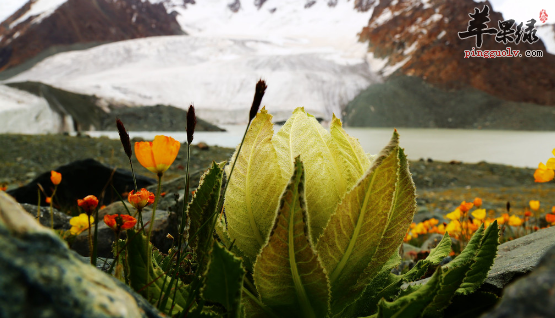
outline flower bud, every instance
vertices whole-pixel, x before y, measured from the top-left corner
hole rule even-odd
[[[256,85],[254,98],[253,101],[250,111],[249,118],[249,122],[253,120],[258,112],[258,111],[260,107],[263,96],[267,87],[264,80],[259,80]]]

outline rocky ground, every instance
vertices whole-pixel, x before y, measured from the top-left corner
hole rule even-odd
[[[494,164],[483,162],[477,164],[451,163],[431,161],[411,161],[410,168],[417,188],[419,211],[442,215],[450,212],[464,200],[471,201],[477,196],[483,199],[485,208],[499,214],[505,211],[507,201],[511,201],[512,213],[523,214],[530,200],[540,200],[542,213],[549,212],[555,203],[555,199],[552,194],[555,189],[554,183],[540,184],[534,183],[533,174],[534,170]],[[106,138],[74,137],[59,135],[0,135],[0,185],[6,185],[11,189],[24,185],[41,173],[55,169],[60,166],[79,159],[92,158],[109,165],[125,169],[129,168],[128,160],[119,141]],[[191,171],[194,172],[206,169],[213,160],[222,161],[230,158],[233,149],[213,146],[205,147],[195,145],[191,152]],[[164,176],[166,181],[184,175],[186,159],[185,146],[183,145],[175,162]],[[136,173],[150,177],[155,176],[143,167],[134,158],[134,165]]]

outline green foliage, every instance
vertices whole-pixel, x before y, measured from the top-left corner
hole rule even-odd
[[[404,275],[395,275],[390,272],[400,262],[399,249],[416,209],[416,193],[404,151],[399,145],[399,136],[396,130],[388,144],[375,158],[365,154],[356,139],[347,135],[335,116],[328,132],[319,125],[315,118],[299,108],[274,137],[272,118],[264,108],[251,123],[242,145],[233,156],[232,161],[237,160],[234,173],[228,182],[223,218],[218,209],[224,171],[223,164],[214,164],[205,174],[187,210],[189,219],[188,246],[192,248],[194,277],[187,286],[172,273],[172,264],[182,262],[155,252],[152,264],[147,264],[147,242],[142,234],[131,240],[127,247],[128,278],[133,289],[152,295],[151,303],[161,299],[160,305],[166,313],[180,317],[207,317],[216,315],[230,317],[380,317],[442,317],[445,310],[470,298],[483,282],[496,254],[498,229],[496,221],[484,232],[483,226],[477,231],[462,254],[443,267],[438,266],[451,250],[451,240],[447,232],[434,250]],[[154,282],[144,282],[147,269]],[[427,282],[413,283],[433,273]],[[213,241],[214,230],[221,241]]]
[[[241,264],[241,260],[228,251],[219,242],[214,242],[211,250],[210,261],[205,274],[206,279],[202,291],[202,295],[205,300],[222,304],[226,310],[226,317],[233,318],[240,317],[241,301],[241,293],[245,271]]]
[[[150,296],[149,302],[154,304],[163,296],[164,286],[164,281],[172,280],[162,270],[153,257],[151,265],[147,263],[147,243],[149,252],[152,253],[152,244],[148,242],[146,236],[132,230],[128,230],[128,235],[130,239],[127,245],[126,269],[129,271],[127,274],[131,288],[145,296],[147,295],[147,289]],[[172,309],[170,301],[162,311],[174,314],[182,311],[185,307],[188,294],[183,282],[178,280],[177,284],[178,288],[175,294],[172,292],[169,298],[172,302],[175,298],[175,305]],[[154,280],[150,282],[146,282],[146,270],[150,270],[150,277]]]

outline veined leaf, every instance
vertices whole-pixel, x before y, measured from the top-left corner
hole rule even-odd
[[[212,233],[209,233],[210,229],[210,224],[202,225],[208,221],[211,216],[217,215],[215,210],[218,204],[220,197],[220,191],[223,174],[223,167],[226,163],[218,163],[212,162],[211,168],[203,174],[200,180],[199,186],[187,208],[189,227],[189,236],[190,238],[199,231],[200,231],[194,239],[190,240],[189,244],[197,253],[197,259],[203,258],[205,263],[208,262],[208,257],[203,257],[202,254],[208,244],[212,244]]]
[[[426,259],[418,261],[416,265],[409,271],[403,275],[403,281],[408,282],[419,280],[427,272],[430,265],[435,266],[439,265],[442,260],[450,253],[451,247],[451,239],[447,232],[446,232],[436,248],[432,249]],[[463,265],[465,263],[461,263],[457,266]],[[454,266],[448,266],[451,267],[456,267]]]
[[[443,237],[436,247],[431,250],[429,255],[425,259],[430,262],[432,265],[436,265],[440,264],[443,259],[448,256],[451,251],[451,248],[452,242],[448,232],[445,232]]]
[[[488,273],[492,266],[496,256],[499,243],[499,231],[497,221],[494,221],[485,231],[478,252],[476,253],[475,260],[460,287],[457,291],[457,294],[467,295],[477,290],[486,278]]]
[[[382,299],[378,305],[378,312],[377,317],[383,318],[390,317],[416,318],[421,316],[424,309],[432,300],[435,296],[440,288],[443,278],[442,268],[439,266],[429,282],[411,294],[399,298],[392,302],[388,302]]]
[[[231,318],[240,317],[240,312],[241,296],[243,281],[245,275],[245,271],[241,264],[241,260],[225,249],[220,243],[213,241],[213,247],[211,253],[210,261],[205,275],[206,279],[202,291],[203,299],[221,304],[227,309],[226,317]]]
[[[303,108],[297,108],[272,140],[278,156],[279,164],[282,170],[282,174],[288,177],[292,175],[294,170],[293,164],[294,158],[300,155],[303,162],[306,174],[306,191],[307,209],[309,216],[310,233],[313,243],[317,241],[339,202],[349,187],[346,177],[343,172],[343,167],[338,157],[339,149],[329,132],[322,127],[313,116],[306,113]]]
[[[317,245],[318,254],[329,277],[332,290],[332,312],[336,313],[357,299],[373,277],[367,278],[366,284],[357,286],[357,283],[370,263],[374,261],[374,257],[388,223],[392,208],[399,167],[399,158],[398,135],[395,131],[389,144],[384,148],[367,173],[353,189],[347,193],[332,216]],[[392,253],[389,253],[379,267],[378,271],[383,266]],[[401,240],[406,232],[406,227],[398,232],[402,233]]]
[[[229,236],[251,261],[255,259],[266,241],[274,220],[279,198],[288,180],[282,176],[276,153],[272,144],[273,129],[272,116],[263,108],[256,116],[250,126],[228,187],[225,202],[225,208],[227,219]],[[230,162],[234,161],[237,154],[237,149]],[[229,174],[230,166],[225,169]]]
[[[359,279],[353,289],[353,293],[360,294],[368,284],[377,274],[388,260],[391,255],[398,252],[399,248],[403,241],[404,236],[412,221],[416,208],[416,189],[409,170],[408,161],[403,149],[399,149],[399,167],[398,180],[395,188],[395,192],[393,202],[386,229],[383,234],[376,252],[367,268],[365,269],[364,273]],[[450,238],[448,244],[446,255],[450,252]]]
[[[341,154],[338,154],[339,162],[342,167],[341,172],[346,177],[348,187],[355,185],[360,178],[368,169],[370,167],[371,161],[356,138],[349,136],[342,127],[342,122],[334,115],[330,127],[330,133],[333,140],[337,146]]]
[[[448,267],[456,267],[469,261],[473,261],[480,247],[481,242],[484,235],[484,224],[481,224],[480,226],[473,235],[464,249],[461,253],[445,266]]]
[[[468,262],[458,267],[453,267],[445,271],[443,275],[443,280],[438,291],[433,300],[425,309],[424,313],[424,317],[434,317],[439,318],[443,317],[443,312],[445,308],[447,308],[455,294],[456,291],[461,284],[465,277],[466,272],[470,269],[472,262]]]
[[[298,156],[295,160],[295,171],[281,198],[279,207],[274,226],[269,240],[258,257],[254,266],[254,281],[262,302],[273,311],[284,316],[312,318],[326,317],[329,310],[329,284],[325,273],[312,246],[308,233],[306,207],[304,196],[305,186],[303,165]]]
[[[386,287],[398,281],[401,281],[401,277],[390,273],[392,272],[390,271],[400,263],[401,259],[398,253],[394,253],[392,256],[367,286],[362,295],[357,301],[340,313],[335,316],[338,317],[360,317],[367,316],[376,312],[378,303],[381,298],[389,299],[391,295],[380,294]],[[396,295],[398,291],[398,287],[394,294]]]

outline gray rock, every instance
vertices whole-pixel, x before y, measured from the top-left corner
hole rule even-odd
[[[553,292],[555,287],[555,247],[551,247],[541,259],[537,267],[527,276],[519,279],[512,283],[504,290],[502,299],[498,306],[482,318],[504,318],[553,317],[555,312],[555,293]]]
[[[163,252],[167,252],[174,241],[166,237],[169,232],[173,237],[177,237],[177,227],[176,214],[157,209],[155,222],[153,226],[152,239],[153,244]],[[114,231],[104,223],[102,218],[99,217],[97,242],[98,246],[97,253],[98,257],[113,258],[112,249],[112,245],[115,238]],[[74,250],[82,256],[89,256],[88,235],[88,229],[76,237],[71,247]],[[146,208],[143,212],[143,223],[145,224],[150,221],[152,214],[152,209]],[[127,231],[122,231],[120,238],[124,239]],[[113,204],[122,207],[121,201]],[[94,234],[94,224],[91,228],[91,234]],[[118,211],[117,208],[110,208],[111,211]],[[149,225],[145,225],[145,233],[148,229]]]
[[[490,291],[499,292],[509,283],[517,278],[530,272],[536,267],[540,259],[551,247],[555,245],[555,227],[540,230],[534,233],[500,245],[498,249],[498,254],[485,282],[483,288]]]
[[[110,276],[81,261],[54,232],[42,226],[16,202],[4,192],[0,192],[0,317],[67,318],[127,317],[156,318],[164,316],[142,298],[122,283]]]
[[[403,242],[402,249],[402,259],[405,260],[412,260],[415,258],[416,254],[420,252],[422,250],[421,249],[417,247],[410,244],[404,243]]]
[[[71,218],[71,216],[57,210],[58,209],[53,208],[54,220],[54,229],[60,229],[67,230],[71,228],[69,221]],[[50,208],[49,206],[40,206],[40,222],[43,226],[48,227],[51,225]],[[25,211],[29,212],[32,216],[36,218],[38,206],[30,204],[24,203],[20,205]]]

